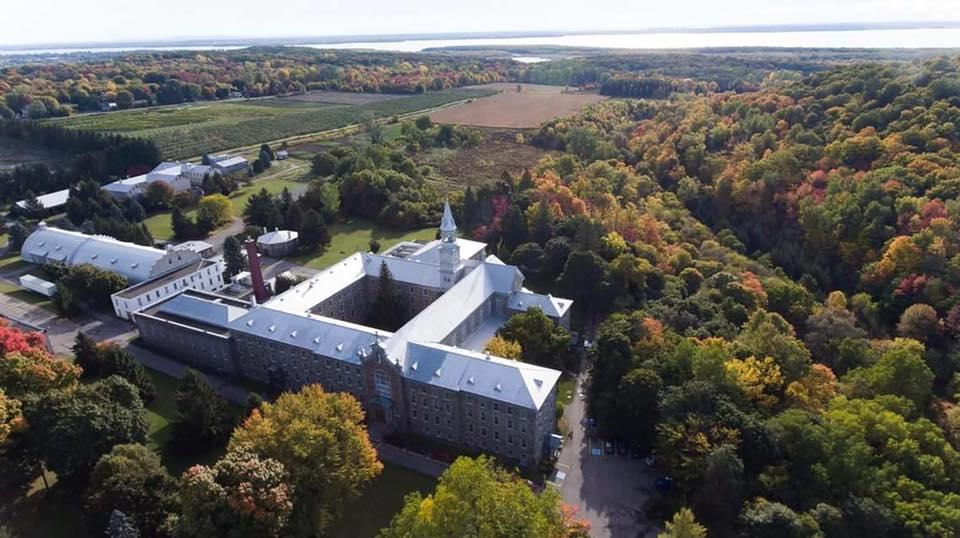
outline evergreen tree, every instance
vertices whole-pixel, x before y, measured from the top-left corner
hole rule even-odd
[[[288,188],[284,187],[279,197],[278,208],[280,214],[285,215],[287,214],[290,208],[294,204],[294,200],[292,194]]]
[[[75,359],[75,363],[83,369],[82,375],[95,377],[99,376],[102,366],[96,342],[82,331],[78,331],[72,349]]]
[[[15,252],[19,252],[29,233],[26,227],[21,222],[17,221],[8,227],[8,246],[10,251]]]
[[[110,538],[140,538],[140,533],[134,525],[132,519],[127,516],[121,511],[114,509],[110,516],[108,527],[105,534]]]
[[[516,206],[512,206],[507,212],[503,219],[501,232],[504,247],[511,252],[519,245],[526,241],[527,230],[522,211]]]
[[[302,229],[305,217],[304,213],[299,203],[291,203],[285,214],[284,224],[284,228],[288,230],[299,231]]]
[[[314,210],[310,210],[305,214],[303,225],[300,232],[300,244],[309,250],[320,248],[324,248],[330,244],[332,238],[325,222],[318,212]]]
[[[479,209],[477,197],[472,187],[468,186],[465,192],[462,204],[460,226],[469,233],[476,226],[479,215]]]
[[[149,403],[155,398],[156,392],[153,382],[141,363],[137,361],[131,353],[115,344],[110,343],[97,347],[98,354],[101,367],[100,376],[105,377],[117,375],[125,379],[138,389],[139,395],[143,401]]]
[[[553,236],[553,218],[546,200],[541,200],[537,205],[530,226],[530,232],[533,240],[543,247]]]
[[[271,230],[281,224],[282,217],[275,198],[264,188],[249,198],[245,207],[243,214],[244,222],[249,225],[256,225]]]
[[[171,214],[171,224],[175,238],[182,240],[187,240],[196,236],[197,232],[195,223],[190,219],[184,215],[180,208],[176,207],[175,206]]]
[[[217,393],[202,374],[189,368],[176,391],[177,416],[173,423],[174,434],[181,446],[210,446],[215,442],[223,440],[233,428],[226,401]]]
[[[226,238],[223,245],[223,254],[226,267],[226,271],[229,276],[235,275],[244,270],[246,264],[245,259],[242,254],[242,246],[240,242],[236,237],[231,235]]]
[[[142,222],[146,216],[146,213],[143,207],[134,196],[127,200],[125,211],[125,217],[132,222]]]
[[[384,330],[393,331],[397,330],[404,321],[404,313],[392,274],[386,262],[382,262],[380,267],[376,297],[369,316],[368,323],[373,326]]]

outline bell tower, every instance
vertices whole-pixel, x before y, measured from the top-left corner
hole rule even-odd
[[[439,267],[443,282],[444,287],[448,288],[455,284],[457,279],[457,271],[460,264],[460,251],[457,242],[457,227],[452,214],[448,201],[445,202],[440,228]]]

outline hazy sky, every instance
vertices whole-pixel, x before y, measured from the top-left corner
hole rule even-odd
[[[960,0],[587,0],[409,0],[230,0],[170,0],[114,2],[82,2],[74,0],[34,0],[23,5],[24,9],[11,17],[0,30],[0,45],[87,41],[145,40],[184,37],[250,36],[257,37],[362,34],[542,30],[635,29],[655,27],[696,27],[727,25],[918,21],[960,21]]]

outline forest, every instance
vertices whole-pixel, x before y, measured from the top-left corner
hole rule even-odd
[[[466,194],[461,217],[478,238],[499,239],[502,257],[518,265],[540,287],[575,298],[589,322],[599,321],[587,399],[602,434],[653,446],[660,468],[676,480],[677,491],[648,508],[664,520],[684,505],[716,536],[954,536],[960,533],[960,422],[958,365],[960,238],[957,130],[960,96],[957,58],[944,58],[904,65],[862,64],[789,77],[768,77],[759,91],[677,95],[660,101],[614,100],[596,104],[577,116],[548,122],[532,141],[566,153],[545,160],[519,178],[506,178],[490,191]]]

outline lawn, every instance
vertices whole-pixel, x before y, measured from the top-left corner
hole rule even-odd
[[[109,133],[118,133],[150,139],[157,143],[165,159],[183,159],[206,153],[247,146],[278,139],[338,129],[359,123],[366,117],[385,118],[413,113],[462,100],[490,95],[496,91],[491,89],[451,89],[357,104],[337,104],[287,99],[266,99],[244,102],[210,102],[78,116],[69,118],[48,120],[70,128]]]
[[[564,407],[573,401],[576,385],[576,378],[575,378],[564,373],[558,382],[557,391],[557,407]]]
[[[295,197],[306,189],[306,182],[302,180],[306,167],[305,163],[290,160],[273,165],[277,167],[284,166],[281,170],[272,169],[266,172],[259,178],[255,178],[253,184],[239,188],[230,195],[234,217],[240,217],[246,205],[248,199],[262,188],[266,188],[269,193],[276,194],[282,192],[284,188],[289,188]],[[171,211],[164,211],[152,215],[144,220],[154,240],[173,240],[174,236],[171,224]],[[190,218],[195,218],[196,212],[195,208],[184,213]]]
[[[384,472],[368,486],[360,498],[346,506],[343,517],[328,531],[327,536],[338,538],[372,538],[384,527],[388,525],[393,516],[402,508],[405,495],[417,491],[424,495],[433,493],[436,485],[435,479],[392,464],[384,463]]]
[[[436,235],[436,227],[404,231],[386,227],[370,221],[361,219],[353,219],[342,223],[338,223],[331,226],[332,242],[323,254],[318,255],[314,254],[302,255],[289,258],[289,261],[317,269],[325,268],[346,257],[357,252],[368,252],[370,240],[375,239],[381,243],[381,252],[400,241],[419,240],[433,240]]]

